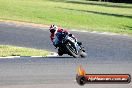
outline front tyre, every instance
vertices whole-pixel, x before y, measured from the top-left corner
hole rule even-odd
[[[76,49],[73,43],[67,42],[66,47],[68,52],[75,58],[79,58],[81,56],[77,54]]]
[[[87,54],[85,52],[81,51],[80,55],[82,58],[86,58],[87,56]]]

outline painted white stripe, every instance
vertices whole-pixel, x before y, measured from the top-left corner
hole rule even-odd
[[[20,56],[8,56],[6,57],[0,57],[1,58],[20,58]]]
[[[50,55],[42,56],[10,56],[4,57],[0,57],[0,59],[9,58],[14,58],[27,57],[37,57],[35,58],[40,57],[49,57],[58,56],[58,54],[54,52],[53,51]]]
[[[58,56],[58,54],[54,52],[49,55],[47,55],[47,57]]]

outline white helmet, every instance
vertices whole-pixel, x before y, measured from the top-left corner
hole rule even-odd
[[[50,30],[51,33],[53,33],[58,30],[58,27],[55,25],[51,25],[49,30]]]

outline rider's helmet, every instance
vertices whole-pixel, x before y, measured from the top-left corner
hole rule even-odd
[[[55,25],[51,25],[49,29],[51,33],[53,33],[58,30],[58,27]]]

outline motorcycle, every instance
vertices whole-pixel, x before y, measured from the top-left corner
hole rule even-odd
[[[75,58],[79,58],[80,57],[84,58],[88,55],[85,53],[85,50],[83,46],[82,48],[82,43],[81,42],[77,42],[77,40],[71,36],[73,35],[71,34],[61,34],[61,36],[59,36],[60,43],[59,44],[58,55],[61,56],[64,54],[67,54],[74,57]]]

